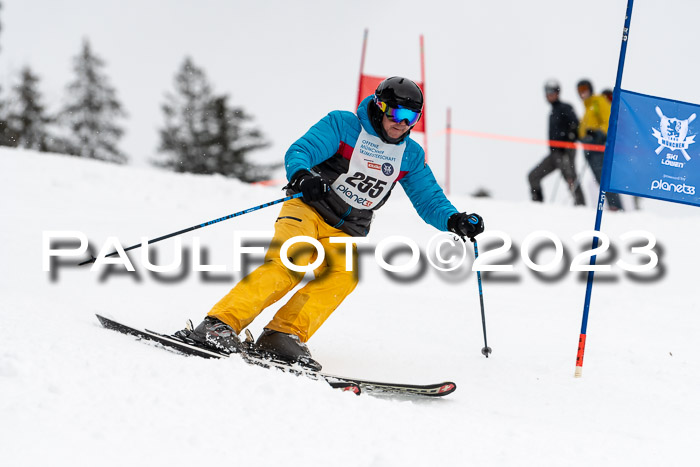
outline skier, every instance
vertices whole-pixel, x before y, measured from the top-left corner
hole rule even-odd
[[[441,230],[472,238],[485,230],[480,215],[460,212],[448,201],[426,163],[423,149],[409,137],[410,131],[422,116],[423,96],[419,87],[408,78],[392,77],[380,83],[374,95],[364,98],[355,113],[333,110],[290,147],[285,156],[285,165],[289,183],[286,187],[288,194],[302,193],[302,197],[285,202],[275,223],[275,234],[267,251],[264,263],[242,280],[214,306],[201,323],[193,330],[180,331],[179,335],[227,353],[239,353],[243,347],[237,335],[266,308],[282,298],[302,280],[303,274],[286,268],[280,258],[280,247],[288,238],[306,236],[319,240],[324,249],[325,261],[313,271],[316,277],[299,290],[281,307],[256,341],[256,348],[275,358],[319,371],[322,366],[312,358],[306,343],[357,284],[356,270],[346,271],[346,244],[331,241],[332,237],[363,237],[368,234],[374,211],[383,206],[396,182],[400,182],[418,213],[426,222]],[[305,243],[295,243],[285,254],[295,266],[306,266],[316,259],[315,250]],[[349,243],[356,257],[356,245]]]
[[[528,175],[532,200],[539,202],[543,201],[541,182],[544,177],[558,169],[566,181],[574,198],[575,205],[586,205],[581,188],[577,182],[577,177],[575,167],[575,157],[576,153],[574,148],[564,148],[550,145],[550,152]],[[549,141],[575,142],[579,123],[572,106],[559,100],[560,84],[553,79],[545,83],[545,97],[552,107],[549,117]]]
[[[606,141],[609,121],[611,110],[611,102],[602,94],[594,95],[591,81],[587,79],[581,79],[577,85],[577,90],[579,95],[585,106],[585,112],[579,127],[579,138],[582,143],[589,144],[604,145]],[[585,155],[590,167],[593,172],[598,183],[600,184],[602,175],[604,152],[599,151],[585,150]],[[610,209],[614,211],[622,210],[621,202],[618,194],[614,193],[607,193],[606,197]]]

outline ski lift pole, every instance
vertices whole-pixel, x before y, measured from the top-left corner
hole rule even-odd
[[[246,214],[271,206],[297,198],[303,197],[301,192],[296,194],[292,195],[266,203],[234,213],[230,214],[226,216],[189,227],[154,239],[148,240],[147,244],[151,244],[170,238],[198,229],[236,217]],[[132,250],[141,247],[144,243],[140,243],[124,248],[124,252]],[[81,265],[89,264],[96,261],[95,256],[90,259],[78,264]],[[119,251],[115,251],[104,256],[109,257],[117,255]]]

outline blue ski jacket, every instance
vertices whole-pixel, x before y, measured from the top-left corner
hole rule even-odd
[[[289,148],[285,156],[285,165],[288,181],[299,170],[308,170],[322,176],[330,186],[343,182],[347,186],[363,188],[370,194],[382,193],[377,203],[366,195],[368,201],[363,206],[350,202],[334,190],[322,201],[309,203],[324,219],[328,224],[354,236],[364,236],[368,234],[374,211],[385,203],[397,181],[401,184],[417,212],[424,221],[442,231],[447,231],[448,218],[458,211],[448,200],[425,161],[425,153],[419,144],[408,137],[396,144],[404,146],[398,172],[381,164],[373,164],[362,151],[355,151],[361,133],[364,143],[368,140],[379,142],[380,149],[397,151],[401,149],[380,140],[377,132],[372,125],[368,107],[373,101],[371,95],[362,101],[355,114],[348,111],[332,111],[312,127]],[[379,171],[365,169],[366,175],[356,171],[359,163]],[[288,184],[288,193],[295,193],[296,189]],[[382,177],[382,170],[384,183],[375,180]]]

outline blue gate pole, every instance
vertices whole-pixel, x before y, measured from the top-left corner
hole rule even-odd
[[[628,40],[634,0],[628,0],[627,5],[617,73],[613,96],[607,143],[605,149],[599,196],[594,230],[599,233],[602,220],[606,191],[609,187],[612,160],[615,146],[619,107],[621,85]],[[586,337],[591,295],[594,277],[594,271],[590,270],[588,274],[584,304],[581,329],[576,360],[575,378],[581,377]],[[594,236],[591,249],[597,248],[599,239]],[[594,266],[596,262],[596,255],[592,255],[590,261],[590,265]]]

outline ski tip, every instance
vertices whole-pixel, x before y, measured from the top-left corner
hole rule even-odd
[[[99,321],[102,326],[107,329],[115,330],[119,331],[122,326],[123,328],[123,325],[113,320],[96,313],[95,315]]]
[[[95,315],[102,326],[108,328],[117,324],[115,321],[97,313]]]
[[[457,387],[455,383],[451,382],[446,382],[441,385],[437,391],[438,392],[434,395],[440,396],[444,396],[453,393],[456,389]]]

